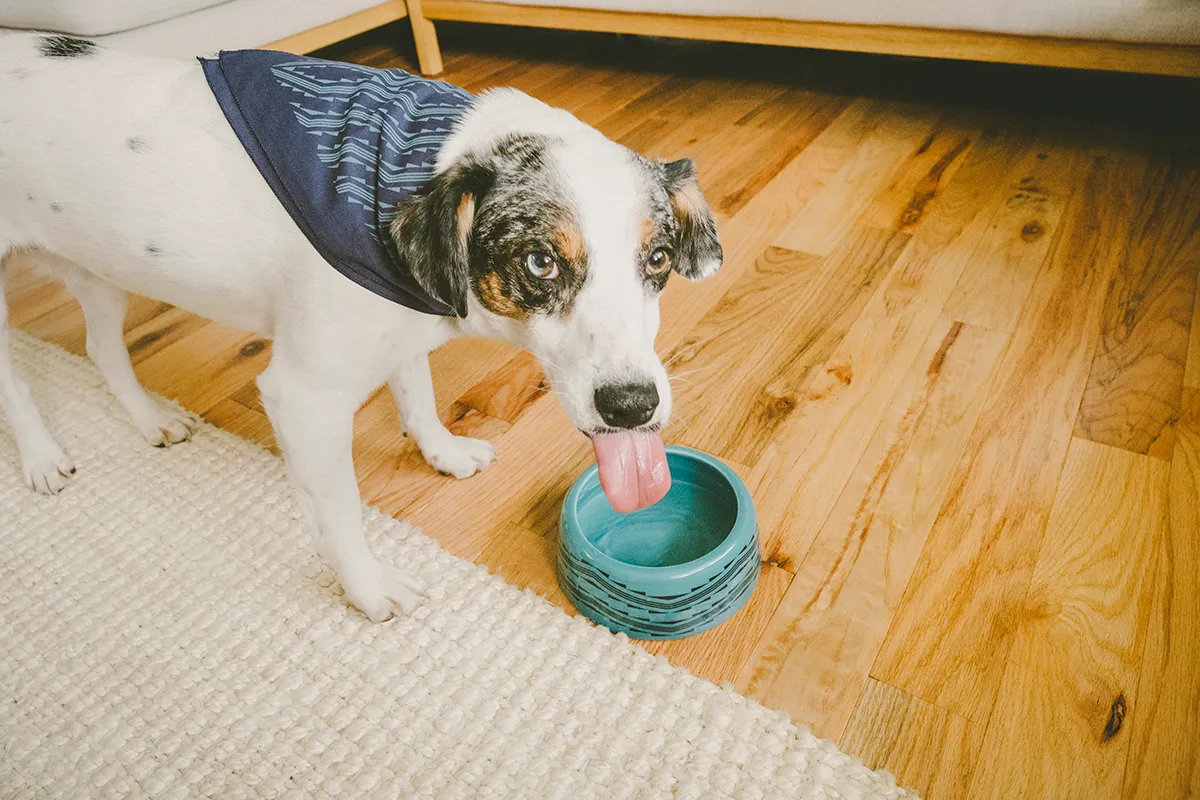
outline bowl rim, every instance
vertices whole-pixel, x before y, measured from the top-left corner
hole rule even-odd
[[[712,549],[690,561],[666,566],[649,566],[632,564],[615,558],[602,551],[583,532],[577,514],[578,503],[585,484],[598,473],[598,466],[593,464],[576,479],[565,498],[561,515],[560,536],[565,534],[570,542],[562,545],[611,572],[656,579],[683,578],[706,571],[729,554],[740,542],[757,535],[757,519],[749,489],[733,470],[713,455],[681,445],[666,445],[667,454],[698,461],[715,470],[727,483],[734,492],[736,515],[727,535]]]

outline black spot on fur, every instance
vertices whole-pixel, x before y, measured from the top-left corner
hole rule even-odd
[[[95,43],[88,40],[62,35],[43,36],[39,41],[39,50],[42,55],[49,58],[70,58],[87,56],[93,54],[97,47]]]
[[[143,153],[148,150],[148,146],[146,140],[137,136],[126,138],[125,143],[126,148],[135,153]]]
[[[55,202],[50,202],[49,206],[52,212],[59,213],[63,210],[62,204]]]
[[[149,243],[144,248],[145,253],[153,257],[158,257],[162,255],[163,251],[161,247],[153,243]]]

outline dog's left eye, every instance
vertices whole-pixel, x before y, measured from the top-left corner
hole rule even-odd
[[[559,265],[553,256],[543,252],[532,252],[524,256],[524,264],[526,269],[533,277],[543,280],[551,280],[557,278],[560,273]]]
[[[666,273],[670,268],[670,256],[669,252],[662,248],[658,248],[651,253],[647,263],[647,271],[652,275],[660,275]]]

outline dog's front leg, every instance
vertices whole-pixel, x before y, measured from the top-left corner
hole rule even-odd
[[[408,359],[393,371],[389,383],[400,412],[402,424],[417,443],[428,463],[438,471],[462,479],[466,478],[485,468],[497,459],[496,451],[491,443],[484,440],[452,434],[442,423],[437,414],[431,373],[427,354],[423,353]]]
[[[334,381],[312,380],[278,360],[278,355],[258,380],[264,406],[271,420],[299,499],[317,532],[322,553],[332,563],[348,600],[374,621],[383,621],[398,613],[408,613],[420,602],[420,585],[404,572],[377,560],[370,551],[364,536],[362,506],[352,461],[353,416],[362,398],[357,398]]]

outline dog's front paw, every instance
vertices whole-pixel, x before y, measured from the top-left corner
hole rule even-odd
[[[134,421],[144,437],[154,447],[166,447],[191,439],[199,424],[198,418],[188,412],[160,407],[156,407],[153,411],[145,415],[144,419]]]
[[[411,613],[419,604],[423,596],[422,588],[419,582],[401,570],[379,563],[365,575],[342,581],[346,598],[374,622],[384,622],[393,616]]]
[[[41,494],[54,495],[63,490],[77,471],[73,460],[64,454],[57,444],[49,443],[37,452],[29,454],[29,458],[22,458],[22,468],[26,485]]]
[[[484,469],[498,459],[493,445],[489,441],[463,436],[449,436],[444,439],[439,439],[422,450],[427,462],[438,472],[460,479],[465,479]]]

